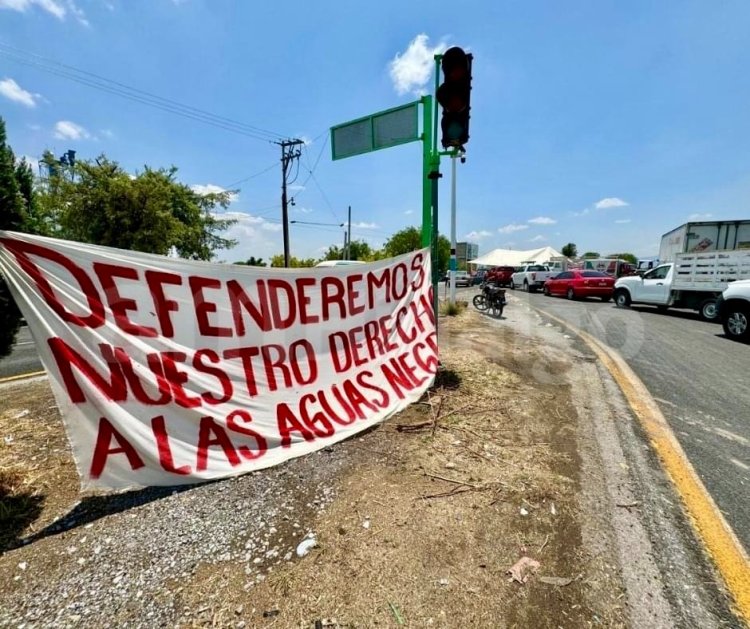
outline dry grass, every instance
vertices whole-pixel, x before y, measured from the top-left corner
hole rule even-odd
[[[356,458],[353,472],[341,480],[337,500],[313,526],[319,544],[309,555],[247,577],[245,564],[205,565],[181,594],[185,607],[201,606],[206,613],[197,625],[227,626],[241,619],[249,626],[300,627],[429,626],[455,627],[552,626],[588,626],[592,618],[607,619],[609,626],[618,626],[617,611],[593,610],[588,591],[593,575],[586,576],[578,526],[576,464],[569,431],[575,416],[564,391],[556,397],[536,393],[521,378],[471,349],[455,349],[443,352],[443,370],[434,389],[424,399],[367,436],[348,444]],[[524,585],[508,582],[507,570],[525,554],[541,562],[540,576],[573,578],[565,588],[533,580]]]
[[[48,382],[40,381],[3,390],[5,402],[0,412],[0,552],[14,546],[20,538],[38,530],[63,513],[76,498],[79,485],[77,475],[63,427]]]

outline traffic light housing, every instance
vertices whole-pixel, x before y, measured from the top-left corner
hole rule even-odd
[[[456,147],[461,149],[469,141],[470,100],[473,56],[459,47],[451,47],[442,55],[441,66],[445,80],[438,88],[436,97],[443,110],[441,122],[442,137],[441,141],[444,148]]]

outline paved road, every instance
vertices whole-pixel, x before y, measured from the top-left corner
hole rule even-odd
[[[0,380],[4,378],[20,375],[27,373],[39,371],[43,369],[39,358],[36,351],[35,345],[31,337],[28,327],[24,326],[20,330],[13,350],[11,355],[0,360]]]
[[[593,335],[621,353],[655,398],[691,463],[746,549],[750,552],[750,346],[725,339],[721,326],[703,321],[689,311],[672,311],[662,314],[651,308],[634,306],[630,309],[620,309],[596,299],[574,301],[515,291],[512,295],[534,307],[541,308]],[[521,306],[516,300],[508,307]]]

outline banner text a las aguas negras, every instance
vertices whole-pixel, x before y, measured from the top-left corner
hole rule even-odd
[[[0,232],[0,266],[29,325],[49,377],[70,439],[83,486],[117,488],[139,485],[167,485],[227,476],[262,468],[320,449],[373,425],[418,399],[432,383],[438,362],[428,249],[370,264],[311,269],[271,269],[195,262],[8,232]]]

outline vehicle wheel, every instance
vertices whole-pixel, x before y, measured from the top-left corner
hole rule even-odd
[[[576,298],[575,293],[573,288],[572,287],[567,290],[566,296],[568,300],[573,300]]]
[[[512,290],[515,290],[516,286],[513,280],[511,280],[509,286]]]
[[[486,310],[488,306],[486,298],[484,294],[476,294],[473,299],[473,304],[475,308],[481,311]]]
[[[523,290],[530,293],[528,281],[524,280],[523,286]]]
[[[708,299],[703,302],[700,307],[700,315],[704,320],[709,321],[715,321],[718,316],[717,304],[715,299]]]
[[[602,302],[609,302],[611,300],[611,296],[605,296],[601,297]]]
[[[725,334],[729,339],[745,342],[750,342],[750,308],[744,307],[740,305],[731,305],[726,308],[726,314],[724,317],[723,326]]]
[[[549,288],[545,285],[543,288],[543,294],[546,296],[550,296],[550,292]]]
[[[626,289],[618,289],[614,294],[615,304],[619,307],[625,308],[631,306],[631,299],[629,294]]]
[[[502,315],[504,307],[501,305],[495,305],[493,309],[493,315],[498,318]]]

